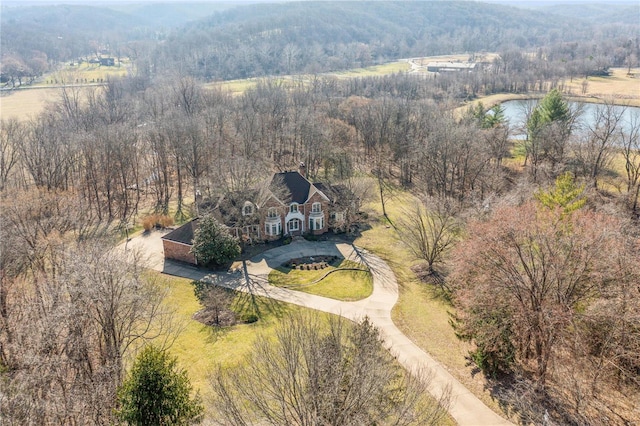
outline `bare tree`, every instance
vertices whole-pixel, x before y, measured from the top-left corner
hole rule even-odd
[[[436,266],[443,263],[445,253],[454,244],[458,229],[458,224],[455,215],[455,202],[449,199],[433,198],[426,203],[416,202],[411,210],[405,210],[398,222],[397,230],[403,242],[419,260],[427,261],[427,276],[434,278],[438,282],[442,282],[439,272],[436,270]]]
[[[18,164],[19,147],[23,144],[23,140],[26,136],[26,127],[15,119],[6,120],[2,119],[0,123],[0,192],[4,189],[10,181],[10,176]]]
[[[609,163],[613,154],[613,148],[618,144],[620,133],[620,125],[626,109],[608,102],[597,106],[593,115],[593,124],[589,125],[588,132],[585,140],[579,140],[574,146],[577,159],[582,168],[585,175],[589,177],[594,188],[598,189],[598,178]]]
[[[513,369],[531,371],[538,390],[544,390],[560,338],[570,327],[582,304],[587,304],[599,296],[599,290],[616,277],[608,260],[601,253],[612,253],[617,244],[624,239],[620,225],[615,219],[581,210],[566,215],[559,209],[543,211],[531,202],[522,206],[500,208],[487,222],[476,222],[470,226],[468,239],[459,245],[456,251],[456,261],[452,279],[455,288],[463,332],[475,341],[478,347],[474,357],[482,367],[496,371]]]
[[[353,111],[356,130],[364,142],[365,153],[371,160],[372,172],[378,184],[378,189],[383,215],[389,220],[385,205],[394,192],[389,171],[391,155],[390,146],[392,141],[394,120],[397,108],[392,100],[385,98],[381,101],[374,102],[358,108]]]
[[[286,319],[277,332],[275,342],[265,337],[259,338],[246,365],[231,369],[218,369],[210,381],[214,391],[213,406],[217,423],[223,425],[249,425],[253,424],[288,425],[361,425],[365,424],[434,425],[442,421],[449,399],[448,393],[437,400],[425,397],[430,377],[423,376],[421,381],[402,371],[381,344],[378,332],[367,319],[352,327],[341,320],[331,320],[328,326],[311,317],[295,316]]]
[[[41,191],[2,197],[1,221],[3,236],[0,250],[0,356],[3,366],[0,394],[0,408],[3,420],[19,424],[107,424],[111,422],[116,389],[122,378],[124,359],[139,342],[163,335],[172,327],[170,314],[161,303],[165,291],[142,272],[143,264],[132,254],[124,258],[106,242],[95,238],[103,230],[80,197]]]
[[[627,192],[629,201],[632,211],[637,213],[640,194],[640,114],[633,114],[628,125],[628,130],[622,131],[620,136],[622,141],[622,152],[625,162],[625,169],[627,180]]]
[[[77,424],[87,420],[95,424],[108,424],[111,420],[116,397],[116,390],[123,377],[123,360],[137,342],[155,338],[165,333],[170,316],[161,303],[163,292],[155,283],[148,281],[141,272],[139,264],[123,258],[94,240],[67,251],[62,244],[56,248],[63,252],[55,257],[58,265],[54,273],[34,271],[32,275],[20,279],[20,284],[11,288],[7,296],[6,330],[1,339],[7,371],[3,384],[3,418],[19,420],[26,409],[26,418],[37,424]]]

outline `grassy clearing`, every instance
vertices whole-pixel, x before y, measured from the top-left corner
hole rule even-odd
[[[65,83],[68,84],[74,84],[93,83],[105,81],[110,77],[123,77],[127,75],[128,71],[128,61],[123,60],[119,67],[117,62],[115,66],[102,66],[98,64],[91,64],[84,62],[73,66],[68,64],[60,70],[47,75],[43,76],[39,85],[53,85]]]
[[[317,283],[313,284],[329,272],[342,268],[362,268],[360,264],[344,259],[337,267],[330,266],[322,270],[298,270],[287,268],[282,266],[272,271],[269,275],[270,284],[324,297],[345,301],[361,300],[371,295],[373,288],[372,277],[370,272],[364,270],[360,271],[349,270],[333,272]]]
[[[352,69],[340,72],[331,73],[331,75],[335,75],[340,77],[349,78],[358,77],[379,76],[409,71],[411,67],[407,61],[399,61],[363,68]]]
[[[367,210],[371,218],[380,218],[377,222],[373,219],[372,228],[363,232],[361,237],[356,240],[355,244],[372,251],[387,262],[396,276],[400,291],[399,300],[392,312],[392,320],[410,339],[444,365],[450,373],[466,386],[485,403],[497,412],[505,415],[486,389],[487,382],[481,374],[474,374],[473,367],[469,365],[466,357],[472,346],[458,339],[449,323],[449,312],[454,310],[438,290],[432,286],[421,283],[410,269],[417,262],[400,239],[393,227],[388,226],[382,215],[379,201],[368,205]],[[396,196],[387,203],[387,211],[391,220],[400,217],[404,209],[408,208],[417,199],[408,193],[397,191]]]
[[[241,94],[248,90],[256,87],[258,83],[258,79],[251,78],[249,79],[231,80],[227,81],[210,83],[207,84],[203,87],[210,89],[214,89],[218,88],[224,91],[230,92],[232,94]]]
[[[44,111],[48,104],[59,101],[61,96],[61,89],[52,88],[46,89],[21,89],[7,93],[3,92],[0,98],[0,114],[2,119],[16,118],[20,121],[27,121]]]

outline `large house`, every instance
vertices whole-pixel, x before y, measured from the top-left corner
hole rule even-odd
[[[284,236],[296,236],[305,234],[320,235],[332,230],[339,231],[344,230],[348,215],[353,213],[349,208],[352,198],[347,188],[343,186],[312,183],[304,176],[304,166],[298,171],[291,171],[276,173],[267,189],[234,192],[225,195],[213,206],[209,208],[210,212],[229,228],[230,232],[244,243],[276,240]],[[196,219],[165,235],[163,241],[165,258],[196,264],[196,260],[190,252],[194,233],[198,223]]]

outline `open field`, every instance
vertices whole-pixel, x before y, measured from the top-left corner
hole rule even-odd
[[[21,121],[26,121],[38,115],[42,112],[52,103],[59,101],[62,95],[62,88],[58,87],[33,87],[29,88],[19,89],[7,92],[2,92],[0,99],[0,117],[3,119],[15,118]],[[86,94],[93,90],[100,90],[101,86],[94,84],[80,87],[74,87],[69,90],[80,90],[80,98],[84,99]]]
[[[581,95],[582,91],[582,85],[585,79],[575,79],[571,82],[565,83],[569,90],[568,94],[572,96],[578,96],[579,99],[591,102],[603,102],[613,98],[615,103],[640,107],[640,68],[631,68],[631,75],[628,75],[628,68],[612,68],[610,77],[589,77],[586,81],[586,91],[585,95]]]
[[[79,90],[83,91],[94,90],[110,77],[121,77],[127,75],[128,71],[127,61],[123,61],[121,66],[106,67],[95,64],[84,63],[72,66],[67,64],[61,69],[50,73],[38,79],[33,85],[14,90],[2,92],[0,98],[0,117],[4,119],[14,118],[24,121],[41,113],[49,103],[59,101],[61,94],[61,85],[65,84],[76,86],[73,90]]]
[[[339,72],[328,73],[328,75],[336,76],[340,78],[349,78],[359,77],[380,76],[403,72],[408,72],[410,69],[410,64],[406,61],[396,61],[389,63],[362,68],[353,69]]]
[[[94,83],[103,81],[110,77],[122,77],[127,75],[130,64],[128,60],[123,59],[119,65],[117,61],[115,66],[102,66],[98,64],[92,64],[85,62],[73,65],[67,64],[61,69],[44,76],[39,79],[37,86],[61,84],[63,81],[68,84]]]
[[[45,108],[48,103],[54,102],[60,99],[61,89],[53,88],[45,89],[22,89],[9,92],[2,92],[2,96],[0,96],[0,115],[2,119],[6,119],[15,118],[21,121],[25,121],[40,114]]]

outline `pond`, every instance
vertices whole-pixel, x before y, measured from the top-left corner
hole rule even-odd
[[[528,100],[514,100],[505,102],[500,105],[504,108],[504,113],[510,125],[512,138],[517,139],[526,139],[525,123],[528,112],[533,110],[537,104],[538,99],[530,99]],[[582,112],[579,117],[578,126],[578,131],[586,129],[595,122],[595,114],[598,108],[602,104],[589,103],[569,102],[570,108],[574,111],[578,108],[582,108]],[[640,108],[636,107],[632,107],[614,106],[616,112],[623,111],[623,116],[621,125],[623,130],[628,131],[631,127],[631,123],[640,119]]]

